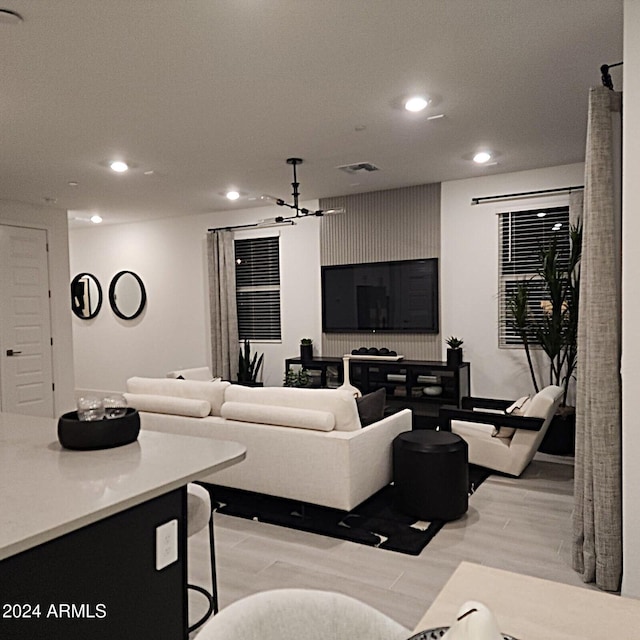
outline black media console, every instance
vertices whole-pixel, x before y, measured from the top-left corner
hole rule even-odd
[[[366,359],[352,358],[350,362],[350,382],[365,394],[382,387],[386,390],[388,411],[393,412],[409,407],[413,412],[413,428],[436,428],[439,408],[442,404],[460,407],[461,399],[470,395],[470,363],[464,362],[451,368],[446,362],[435,361]],[[285,359],[286,371],[302,367],[308,371],[311,379],[310,386],[319,387],[336,387],[343,383],[343,361],[341,357],[320,357],[303,361],[298,357]]]

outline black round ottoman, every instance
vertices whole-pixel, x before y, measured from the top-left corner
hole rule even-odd
[[[466,442],[459,436],[450,432],[427,430],[415,430],[399,434],[393,441],[393,468],[396,506],[400,511],[423,520],[453,520],[462,516],[468,510],[468,447]]]

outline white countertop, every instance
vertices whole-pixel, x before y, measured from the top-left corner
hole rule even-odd
[[[593,589],[569,585],[470,563],[462,562],[440,592],[416,627],[416,632],[437,627],[452,625],[461,606],[470,599],[487,605],[496,617],[501,631],[521,640],[570,640],[639,638],[637,630],[640,619],[640,600],[618,596]]]
[[[246,448],[239,443],[144,431],[134,443],[116,448],[92,451],[73,451],[62,448],[57,439],[57,420],[0,413],[0,560],[26,550],[180,487],[185,484],[245,459]]]

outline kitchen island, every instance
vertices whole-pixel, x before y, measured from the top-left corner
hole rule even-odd
[[[91,451],[66,451],[57,440],[57,420],[0,413],[0,638],[135,638],[174,639],[185,638],[187,625],[186,562],[186,484],[242,460],[246,449],[238,443],[143,431],[136,442],[121,447]],[[178,536],[156,539],[156,528],[176,520]]]

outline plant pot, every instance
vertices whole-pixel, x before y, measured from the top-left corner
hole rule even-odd
[[[452,368],[457,367],[463,362],[463,352],[462,348],[458,348],[454,349],[450,348],[447,348],[447,366]]]
[[[308,362],[313,360],[313,344],[300,344],[300,357],[303,362]]]
[[[575,451],[575,411],[556,413],[538,449],[540,452],[555,455],[574,455]]]

